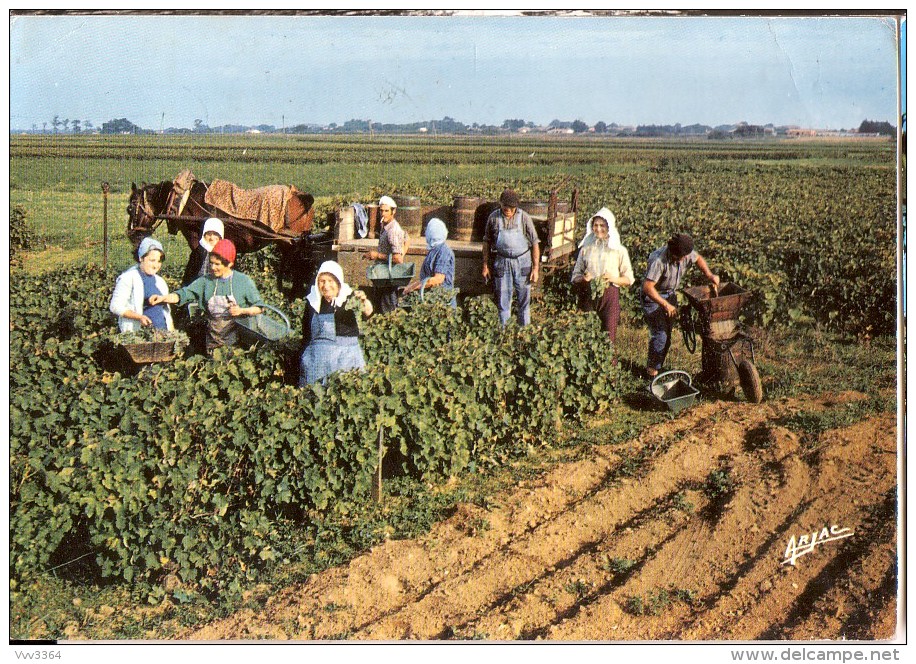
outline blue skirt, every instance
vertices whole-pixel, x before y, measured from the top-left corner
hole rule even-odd
[[[316,339],[306,347],[301,356],[299,387],[309,384],[324,381],[329,374],[339,371],[363,368],[365,364],[363,353],[356,337],[337,337],[334,341],[323,339]]]

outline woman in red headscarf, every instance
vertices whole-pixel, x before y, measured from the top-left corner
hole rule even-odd
[[[206,313],[208,321],[207,350],[211,351],[215,346],[234,345],[237,340],[234,318],[261,315],[263,301],[253,281],[247,276],[233,269],[236,257],[236,249],[231,241],[222,238],[213,248],[209,256],[209,274],[198,278],[190,284],[164,296],[152,296],[149,301],[154,305],[163,302],[180,306],[193,301]]]

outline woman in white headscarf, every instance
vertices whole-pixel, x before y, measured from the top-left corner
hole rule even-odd
[[[586,235],[580,246],[580,252],[574,267],[571,280],[578,295],[579,307],[585,311],[596,311],[612,343],[616,342],[616,332],[620,317],[619,288],[632,285],[635,280],[628,252],[621,243],[614,214],[604,206],[588,222]]]
[[[217,242],[225,238],[224,223],[218,218],[212,217],[207,219],[204,223],[198,245],[192,250],[181,282],[182,286],[187,286],[198,278],[208,276],[209,256]]]
[[[425,231],[425,236],[428,252],[421,266],[419,279],[407,285],[402,293],[406,294],[421,289],[427,290],[438,287],[454,289],[455,257],[453,250],[446,243],[448,232],[445,223],[437,218],[431,218],[427,224]],[[454,296],[450,303],[453,307],[457,307]]]
[[[345,281],[341,266],[333,261],[326,261],[319,267],[315,283],[307,297],[303,323],[303,350],[300,361],[300,387],[325,380],[328,375],[337,371],[362,368],[366,364],[358,339],[360,330],[357,315],[368,316],[372,313],[372,305],[362,291],[352,289]]]

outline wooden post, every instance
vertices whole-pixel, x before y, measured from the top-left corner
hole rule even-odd
[[[380,503],[382,499],[382,465],[384,456],[383,435],[383,429],[380,428],[379,432],[377,454],[378,460],[376,473],[372,487],[372,498],[376,503]]]
[[[108,182],[102,182],[101,186],[103,194],[103,267],[107,272],[108,264],[108,247],[109,243],[107,214],[108,208],[108,198],[110,187]]]

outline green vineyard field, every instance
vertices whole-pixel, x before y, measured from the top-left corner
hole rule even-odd
[[[10,157],[10,203],[24,212],[31,245],[17,252],[10,285],[10,497],[12,590],[78,557],[90,558],[101,578],[139,585],[153,600],[164,596],[163,578],[177,576],[185,588],[206,593],[236,592],[289,553],[287,533],[328,513],[345,515],[367,502],[379,462],[376,450],[381,435],[397,474],[434,482],[476,469],[499,467],[551,443],[551,434],[567,423],[606,412],[622,395],[620,368],[595,360],[611,353],[594,317],[576,313],[562,274],[546,287],[533,327],[500,331],[490,301],[472,298],[458,312],[435,304],[369,320],[363,344],[369,365],[365,372],[334,376],[325,387],[295,388],[298,337],[278,347],[220,351],[211,359],[196,356],[137,372],[117,359],[106,336],[116,325],[106,309],[116,274],[131,262],[124,211],[132,182],[166,180],[188,167],[201,179],[223,178],[250,187],[286,182],[315,195],[320,218],[342,203],[370,200],[383,193],[419,195],[425,204],[450,204],[455,195],[497,196],[505,186],[515,187],[523,199],[541,200],[562,183],[561,198],[578,191],[580,236],[589,213],[607,205],[613,212],[639,282],[647,256],[673,232],[690,232],[715,273],[758,293],[748,320],[763,329],[815,327],[854,341],[891,335],[897,323],[897,207],[894,145],[886,142],[683,142],[568,139],[225,137],[12,137]],[[264,257],[243,263],[269,301],[282,306],[298,324],[304,303],[283,301]],[[163,226],[169,282],[175,286],[188,250],[181,238],[166,238]],[[102,181],[110,183],[111,266],[102,269]],[[632,322],[640,320],[632,292],[623,298]]]

